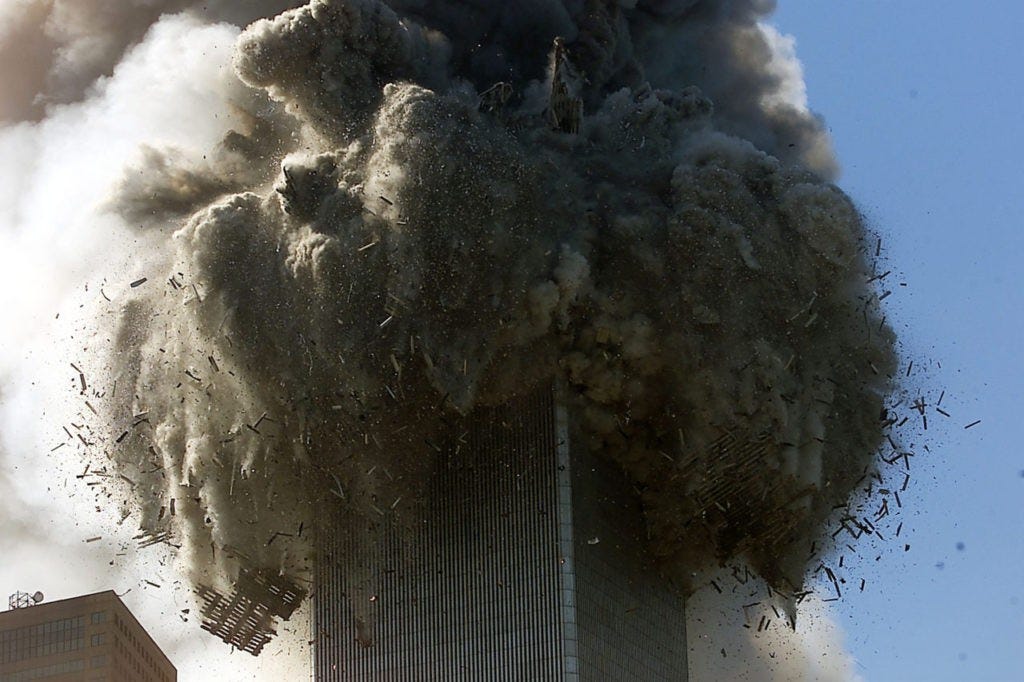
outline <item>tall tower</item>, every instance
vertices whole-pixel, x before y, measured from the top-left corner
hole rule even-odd
[[[497,681],[647,679],[685,680],[687,676],[685,621],[682,598],[657,572],[645,549],[643,522],[638,504],[616,466],[571,446],[569,415],[548,389],[526,398],[474,412],[441,459],[430,486],[430,503],[418,537],[410,544],[390,535],[372,556],[351,549],[327,524],[320,529],[313,601],[315,679],[319,682],[350,680],[493,680]],[[378,589],[371,597],[376,617],[368,627],[357,622],[343,576],[360,562],[376,573]]]

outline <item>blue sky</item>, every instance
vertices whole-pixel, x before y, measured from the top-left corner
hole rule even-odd
[[[1024,54],[1024,2],[938,3],[920,0],[782,1],[772,23],[797,39],[797,53],[804,66],[810,106],[826,118],[843,170],[839,184],[852,195],[883,239],[890,267],[908,284],[886,302],[903,342],[904,366],[911,359],[928,373],[912,376],[912,386],[934,399],[945,389],[943,405],[953,416],[944,429],[931,428],[915,462],[914,478],[904,509],[906,553],[901,542],[863,570],[869,588],[842,601],[838,610],[861,674],[868,680],[1024,680],[1024,457],[1019,448],[1022,432],[1024,294],[1019,277],[1024,250]],[[977,418],[983,422],[966,432],[962,427]]]

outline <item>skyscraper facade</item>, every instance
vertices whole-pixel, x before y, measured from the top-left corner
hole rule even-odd
[[[473,412],[442,457],[431,483],[425,519],[412,541],[392,532],[374,549],[354,550],[330,522],[319,528],[317,572],[313,594],[315,679],[319,682],[347,680],[685,680],[687,676],[685,622],[682,597],[659,575],[645,549],[643,523],[638,504],[615,465],[595,457],[571,443],[569,416],[551,390],[542,390],[527,398]],[[346,594],[346,574],[368,570],[373,574],[374,594]],[[353,604],[354,599],[368,599],[372,604]],[[373,614],[368,621],[356,614]]]
[[[99,593],[45,603],[11,599],[11,609],[0,614],[0,682],[24,682],[41,679],[51,682],[176,682],[177,674],[174,666],[112,590]]]

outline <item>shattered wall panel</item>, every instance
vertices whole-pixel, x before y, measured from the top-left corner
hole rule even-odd
[[[242,566],[231,595],[225,595],[206,585],[198,586],[197,593],[201,601],[201,627],[219,638],[226,643],[255,656],[259,655],[264,647],[276,634],[276,624],[278,619],[288,620],[306,596],[306,591],[282,577],[263,571],[252,571]]]

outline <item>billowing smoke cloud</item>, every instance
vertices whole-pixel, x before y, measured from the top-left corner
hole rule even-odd
[[[245,29],[235,49],[236,80],[221,84],[238,125],[201,160],[159,145],[148,147],[109,203],[153,249],[155,264],[119,317],[103,407],[113,425],[103,449],[128,480],[146,532],[173,534],[195,582],[227,582],[237,559],[300,577],[308,570],[307,529],[321,504],[343,505],[350,531],[370,543],[384,518],[415,524],[421,491],[450,416],[560,382],[595,453],[618,461],[642,497],[654,549],[668,572],[684,580],[706,565],[743,554],[776,589],[792,594],[802,586],[808,540],[871,463],[881,436],[880,413],[894,362],[891,333],[879,320],[867,282],[863,224],[852,202],[828,181],[836,168],[822,124],[807,110],[791,45],[761,22],[771,2],[690,0],[479,2],[316,0]],[[99,11],[114,3],[20,2],[15,22],[47,37],[29,52],[33,73],[5,116],[38,117],[46,104],[80,98],[163,11],[182,9],[206,18],[245,21],[296,3],[128,3],[108,36]],[[26,31],[14,31],[0,42],[0,54],[16,50]]]
[[[307,568],[301,541],[267,542],[273,532],[295,534],[320,502],[345,504],[353,528],[369,534],[385,515],[414,523],[423,482],[448,415],[522,394],[555,379],[567,384],[595,451],[618,461],[642,495],[655,550],[682,579],[705,563],[744,554],[777,589],[801,588],[807,539],[870,462],[881,435],[879,415],[893,361],[890,336],[867,304],[863,228],[851,201],[823,179],[832,167],[821,125],[802,106],[779,36],[757,23],[765,8],[745,3],[540,3],[530,11],[498,3],[466,9],[451,4],[321,0],[248,27],[235,49],[238,75],[271,97],[248,131],[232,133],[202,166],[184,166],[157,150],[129,174],[114,205],[149,231],[180,214],[169,275],[142,286],[121,320],[116,373],[122,390],[111,402],[118,464],[137,485],[145,529],[174,525],[199,580],[225,573],[225,553],[295,574]]]
[[[4,83],[4,98],[0,99],[0,121],[36,120],[43,117],[48,106],[81,100],[96,84],[98,79],[109,77],[128,49],[140,42],[147,31],[162,15],[184,11],[191,13],[195,18],[212,22],[221,21],[244,25],[258,18],[271,15],[302,3],[295,0],[249,0],[242,2],[219,0],[8,0],[0,6],[0,82]]]

